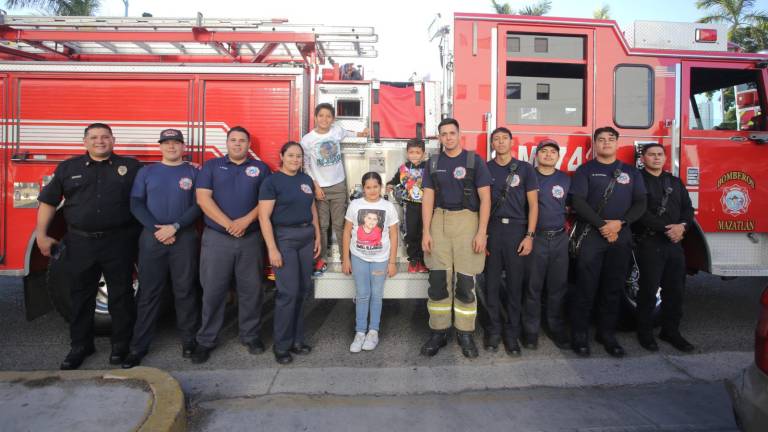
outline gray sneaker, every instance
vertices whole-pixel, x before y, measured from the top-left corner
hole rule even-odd
[[[354,353],[358,353],[360,352],[362,348],[366,338],[366,334],[361,332],[356,332],[354,339],[351,345],[350,346],[350,352]]]
[[[379,341],[378,331],[374,330],[369,330],[366,336],[363,344],[362,349],[366,351],[370,351],[374,350],[377,346]]]

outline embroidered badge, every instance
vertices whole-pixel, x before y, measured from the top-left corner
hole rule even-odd
[[[246,175],[250,177],[257,177],[260,173],[260,171],[258,167],[253,166],[249,166],[245,171]]]
[[[623,172],[618,176],[616,181],[621,184],[625,185],[630,183],[630,176],[626,173]]]
[[[121,176],[123,176],[127,174],[128,170],[126,166],[124,165],[122,165],[117,168],[117,173]]]
[[[466,168],[459,166],[454,169],[453,174],[454,178],[459,180],[463,179],[466,175]]]
[[[312,190],[310,186],[306,184],[301,184],[301,190],[305,193],[311,195],[313,194]]]
[[[512,179],[511,186],[512,187],[517,187],[520,183],[520,179],[519,175],[515,174],[514,174]]]
[[[187,177],[184,177],[179,180],[179,187],[184,190],[190,190],[192,187],[193,183],[192,179],[191,179]]]
[[[561,185],[556,185],[552,187],[552,191],[551,191],[554,198],[559,199],[563,198],[565,194],[564,189]]]

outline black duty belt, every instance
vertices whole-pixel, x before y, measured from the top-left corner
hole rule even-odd
[[[101,231],[86,231],[77,229],[70,226],[67,229],[69,233],[71,233],[83,237],[95,239],[99,239],[113,234],[121,230],[121,228],[117,228],[109,230]]]
[[[559,228],[561,229],[553,230],[540,230],[536,232],[536,235],[539,236],[550,237],[550,238],[565,231],[565,228]]]
[[[312,223],[299,223],[301,224],[283,225],[276,225],[277,228],[303,228],[312,226]]]
[[[502,224],[509,225],[507,224],[520,225],[525,225],[528,223],[525,221],[515,220],[511,218],[507,217],[504,217],[498,216],[493,218],[495,220]]]

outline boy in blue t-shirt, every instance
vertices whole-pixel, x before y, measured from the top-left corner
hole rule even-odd
[[[420,139],[412,139],[407,142],[406,150],[408,161],[401,165],[393,177],[387,184],[387,193],[394,193],[398,201],[402,203],[403,215],[404,237],[409,264],[408,273],[425,273],[429,271],[424,262],[423,251],[421,245],[423,227],[422,222],[422,181],[426,164],[423,160],[425,152],[425,142]]]

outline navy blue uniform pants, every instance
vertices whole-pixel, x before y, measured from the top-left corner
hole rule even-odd
[[[664,331],[673,333],[678,331],[682,315],[683,294],[686,274],[685,261],[683,247],[678,243],[672,243],[664,234],[660,233],[650,237],[646,237],[639,241],[636,250],[636,256],[640,273],[638,299],[638,331],[652,331],[653,327],[652,314],[656,304],[656,297],[657,291],[661,286],[661,324]]]
[[[541,322],[542,292],[546,292],[546,319],[547,327],[551,333],[559,333],[565,330],[564,309],[564,300],[567,289],[567,279],[569,262],[568,251],[568,236],[565,230],[556,233],[546,234],[541,232],[537,233],[534,242],[533,250],[530,257],[529,277],[524,298],[523,329],[526,334],[535,335],[539,332]]]
[[[407,257],[410,262],[423,262],[424,258],[421,244],[423,228],[421,211],[422,207],[421,203],[415,203],[403,201],[404,219],[405,234],[404,239],[406,246]]]
[[[520,336],[521,303],[526,257],[520,256],[517,250],[526,233],[526,226],[521,224],[503,224],[499,219],[492,219],[489,224],[488,247],[489,254],[486,259],[486,308],[488,315],[487,333],[491,335],[501,335],[502,329],[507,338],[514,339]],[[501,314],[501,307],[506,311],[507,319],[503,322]],[[502,271],[505,275],[505,283],[502,283]]]
[[[176,233],[173,245],[163,245],[154,236],[154,231],[144,229],[139,239],[139,252],[138,267],[139,287],[136,299],[137,317],[130,348],[134,353],[146,353],[153,338],[163,292],[169,277],[174,299],[177,327],[184,342],[194,341],[198,312],[197,299],[197,278],[198,236],[193,228],[185,228]]]
[[[273,269],[275,273],[277,291],[275,298],[274,321],[274,343],[275,349],[283,351],[287,350],[293,346],[304,343],[304,324],[303,313],[305,301],[311,291],[312,283],[314,235],[314,228],[311,224],[305,227],[275,227],[275,239],[283,261],[283,267]]]
[[[587,333],[596,295],[598,299],[598,332],[602,335],[612,336],[616,329],[619,313],[621,293],[627,277],[631,255],[631,234],[629,229],[624,226],[619,233],[618,241],[609,244],[594,227],[583,241],[576,262],[577,282],[571,306],[571,316],[572,332],[577,333]]]

